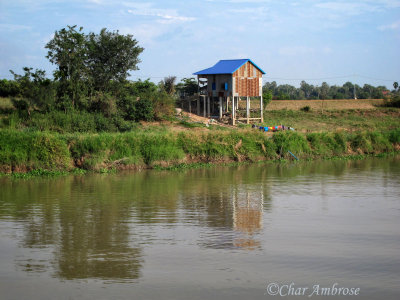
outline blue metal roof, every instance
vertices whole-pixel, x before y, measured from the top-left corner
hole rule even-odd
[[[233,60],[221,60],[214,65],[213,67],[202,70],[192,74],[195,75],[200,75],[221,74],[232,74],[243,65],[248,61],[249,61],[263,73],[261,74],[265,74],[265,72],[260,68],[252,61],[249,59],[235,59]]]

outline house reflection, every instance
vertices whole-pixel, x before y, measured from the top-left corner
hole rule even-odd
[[[245,196],[239,194],[239,197],[233,197],[233,204],[234,209],[233,218],[233,229],[238,232],[242,233],[242,236],[234,239],[233,244],[236,247],[250,250],[262,247],[261,246],[261,242],[256,239],[255,234],[259,232],[262,228],[263,224],[262,215],[263,217],[263,207],[264,197],[263,193],[258,193],[246,191]]]

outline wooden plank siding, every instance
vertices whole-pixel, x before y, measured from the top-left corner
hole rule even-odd
[[[251,63],[247,62],[232,74],[234,85],[233,91],[234,95],[238,94],[238,96],[243,97],[249,96],[252,97],[257,97],[261,96],[260,78],[262,78],[262,72]]]

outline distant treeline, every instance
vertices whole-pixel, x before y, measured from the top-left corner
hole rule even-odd
[[[320,86],[306,83],[305,81],[302,81],[299,88],[288,84],[279,85],[274,81],[272,82],[268,82],[263,85],[263,96],[268,100],[300,100],[307,99],[311,100],[322,99],[380,99],[394,95],[397,91],[398,85],[395,81],[394,85],[394,90],[390,91],[384,86],[379,86],[375,87],[366,83],[362,87],[356,84],[349,82],[347,82],[341,86],[335,85],[330,85],[324,81]]]

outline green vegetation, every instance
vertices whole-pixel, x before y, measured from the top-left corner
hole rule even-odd
[[[138,69],[139,57],[143,50],[132,35],[122,35],[117,31],[112,33],[103,28],[99,34],[92,33],[86,34],[75,26],[69,26],[55,32],[53,39],[46,46],[48,51],[46,58],[57,67],[53,73],[53,79],[46,78],[46,71],[24,67],[22,75],[12,72],[14,80],[0,80],[0,89],[0,128],[31,128],[35,130],[47,130],[61,132],[121,132],[133,130],[135,122],[159,120],[173,115],[176,98],[175,91],[175,77],[168,77],[158,85],[148,80],[132,82],[127,80],[130,71]]]
[[[103,29],[98,34],[91,32],[86,35],[81,27],[69,26],[55,32],[53,39],[46,45],[48,59],[55,67],[52,79],[47,78],[45,71],[24,67],[22,75],[12,72],[14,80],[0,80],[0,174],[24,174],[13,176],[25,178],[32,176],[57,176],[69,171],[82,172],[89,170],[106,173],[122,169],[158,168],[170,169],[206,166],[212,163],[243,163],[270,160],[292,160],[289,150],[301,159],[336,157],[346,157],[350,155],[378,154],[398,151],[400,142],[399,119],[399,91],[397,82],[393,85],[394,90],[366,85],[362,88],[349,82],[340,87],[323,84],[319,87],[310,85],[303,81],[298,89],[288,85],[278,86],[274,81],[263,86],[264,107],[273,99],[333,99],[354,98],[355,94],[359,98],[382,98],[385,93],[388,108],[378,108],[370,111],[354,110],[320,111],[307,104],[300,110],[266,111],[264,115],[265,126],[285,125],[296,128],[297,132],[278,132],[273,135],[241,125],[234,129],[192,122],[184,118],[178,119],[174,117],[175,104],[182,96],[192,96],[198,92],[198,82],[192,78],[184,78],[176,84],[176,76],[168,76],[157,84],[148,80],[131,82],[127,79],[130,71],[137,70],[140,62],[139,56],[144,50],[131,35],[123,35]],[[150,125],[145,122],[158,122]]]
[[[307,112],[299,110],[284,110],[268,111],[264,112],[264,126],[284,125],[294,127],[296,131],[307,132],[318,132],[327,131],[331,132],[339,130],[350,131],[348,132],[364,130],[379,131],[389,130],[399,128],[400,111],[396,108],[377,108],[373,110],[333,110],[321,112],[320,110],[312,110]]]
[[[400,141],[400,129],[366,132],[362,131],[350,133],[342,132],[329,133],[325,132],[304,134],[293,132],[278,132],[271,137],[264,133],[257,130],[225,131],[181,132],[177,133],[166,130],[152,132],[140,131],[124,133],[74,134],[67,134],[63,135],[55,133],[8,130],[0,130],[0,171],[4,173],[23,173],[48,175],[71,170],[93,170],[99,172],[110,172],[121,169],[160,168],[173,168],[197,164],[240,162],[250,162],[283,159],[289,160],[294,159],[288,154],[289,150],[301,159],[344,157],[351,155],[378,154],[392,152],[399,149]]]

